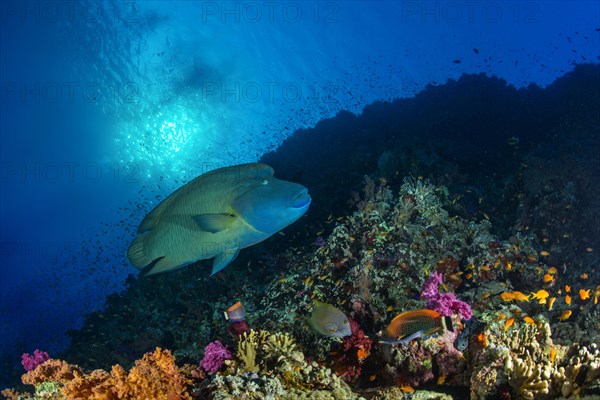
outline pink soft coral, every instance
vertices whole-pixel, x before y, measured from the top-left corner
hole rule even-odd
[[[208,372],[213,373],[217,372],[223,365],[226,360],[234,358],[232,354],[219,340],[209,343],[206,347],[204,356],[200,364],[203,369]]]
[[[48,353],[36,349],[32,356],[28,353],[22,354],[22,359],[21,363],[26,371],[30,371],[34,369],[39,365],[51,358]]]
[[[459,314],[463,319],[468,320],[472,317],[472,311],[470,306],[466,303],[458,299],[455,294],[450,292],[442,293],[438,292],[438,285],[443,283],[442,273],[434,272],[427,279],[424,284],[422,289],[421,298],[427,300],[427,308],[435,311],[445,316],[449,316],[453,314]]]

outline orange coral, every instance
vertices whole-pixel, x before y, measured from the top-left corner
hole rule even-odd
[[[108,372],[101,370],[95,370],[88,374],[83,374],[75,373],[75,378],[69,382],[65,384],[62,391],[64,396],[73,400],[117,400],[118,398],[113,391],[112,377]]]
[[[75,378],[75,373],[77,372],[81,374],[82,370],[78,366],[69,364],[65,361],[53,359],[49,359],[32,370],[22,375],[22,382],[27,385],[34,385],[34,386],[47,381],[58,382],[63,384],[68,382]]]
[[[37,385],[46,381],[58,382],[64,385],[62,389],[63,395],[70,400],[132,400],[141,399],[164,400],[192,400],[191,396],[188,392],[186,386],[192,383],[182,373],[175,363],[175,358],[170,351],[157,348],[154,352],[145,354],[142,359],[135,362],[135,366],[128,373],[119,365],[113,366],[110,373],[102,370],[95,370],[88,374],[84,373],[78,366],[72,365],[60,360],[50,359],[22,376],[23,384]],[[14,394],[8,392],[6,396]]]
[[[11,400],[19,400],[19,398],[27,398],[31,397],[31,394],[27,393],[21,393],[16,391],[12,389],[6,389],[0,392],[1,396],[2,394],[6,399]]]
[[[157,348],[154,353],[149,353],[145,354],[142,360],[137,361],[127,376],[121,366],[114,366],[111,373],[118,398],[123,399],[136,399],[149,398],[154,399],[177,400],[192,399],[188,392],[187,394],[186,385],[191,383],[182,375],[175,363],[175,359],[170,351]]]
[[[191,384],[183,375],[175,363],[175,358],[170,351],[157,348],[154,352],[145,354],[141,360],[136,361],[135,365],[128,374],[120,365],[113,366],[110,373],[100,370],[96,370],[87,375],[78,375],[63,388],[63,393],[68,399],[77,400],[125,400],[142,399],[165,400],[191,400],[191,396],[187,391],[186,385]]]

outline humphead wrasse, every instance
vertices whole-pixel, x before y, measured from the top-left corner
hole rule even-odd
[[[139,236],[133,241],[128,250],[128,258],[131,264],[147,275],[170,271],[204,259],[214,258],[212,274],[217,273],[234,260],[241,249],[251,246],[264,240],[300,218],[309,208],[312,199],[303,185],[274,178],[274,170],[266,164],[253,163],[221,168],[201,175],[177,190],[155,207],[143,220],[138,229]]]

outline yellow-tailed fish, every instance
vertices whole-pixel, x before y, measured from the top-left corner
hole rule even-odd
[[[548,274],[553,275],[557,274],[557,272],[558,272],[556,267],[550,267],[547,272]]]
[[[307,324],[311,329],[320,334],[329,337],[342,337],[349,336],[352,334],[349,321],[344,313],[332,305],[318,301],[314,301],[314,308],[311,317],[307,320]]]
[[[448,330],[453,332],[451,317],[443,316],[435,311],[427,309],[418,309],[404,312],[396,316],[390,323],[384,331],[378,333],[380,343],[395,344],[406,342],[437,333],[444,330]]]
[[[554,302],[556,301],[556,297],[553,297],[549,299],[548,304],[548,310],[552,310]]]
[[[307,189],[299,184],[275,178],[273,169],[266,164],[252,163],[217,169],[199,176],[174,192],[155,207],[142,221],[138,229],[139,236],[129,246],[127,256],[132,265],[147,275],[173,270],[193,263],[199,260],[213,258],[212,274],[217,273],[233,261],[240,250],[265,240],[304,215],[312,201]]]
[[[528,316],[525,316],[523,319],[525,322],[529,324],[534,326],[536,325],[535,322],[532,317]]]
[[[567,305],[571,305],[571,303],[572,299],[570,295],[566,295],[565,298],[565,302]]]
[[[543,275],[543,282],[545,283],[549,283],[553,281],[554,280],[553,276],[547,273]]]
[[[571,290],[571,286],[569,285],[565,285],[565,292],[569,293]]]

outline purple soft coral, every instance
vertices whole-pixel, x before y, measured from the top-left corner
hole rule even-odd
[[[225,360],[232,359],[233,357],[232,353],[218,340],[210,343],[206,347],[204,356],[200,364],[203,369],[208,372],[213,373],[217,372],[224,364]]]
[[[461,315],[463,319],[468,320],[472,317],[472,311],[470,306],[456,297],[454,293],[449,292],[445,293],[439,293],[438,286],[443,283],[443,278],[441,273],[435,272],[428,277],[423,286],[421,296],[422,298],[427,300],[427,308],[435,311],[445,316],[449,316],[455,313]]]
[[[34,369],[39,365],[43,363],[50,358],[49,354],[39,350],[37,348],[31,356],[29,353],[22,353],[22,359],[21,363],[26,371],[30,371]]]

